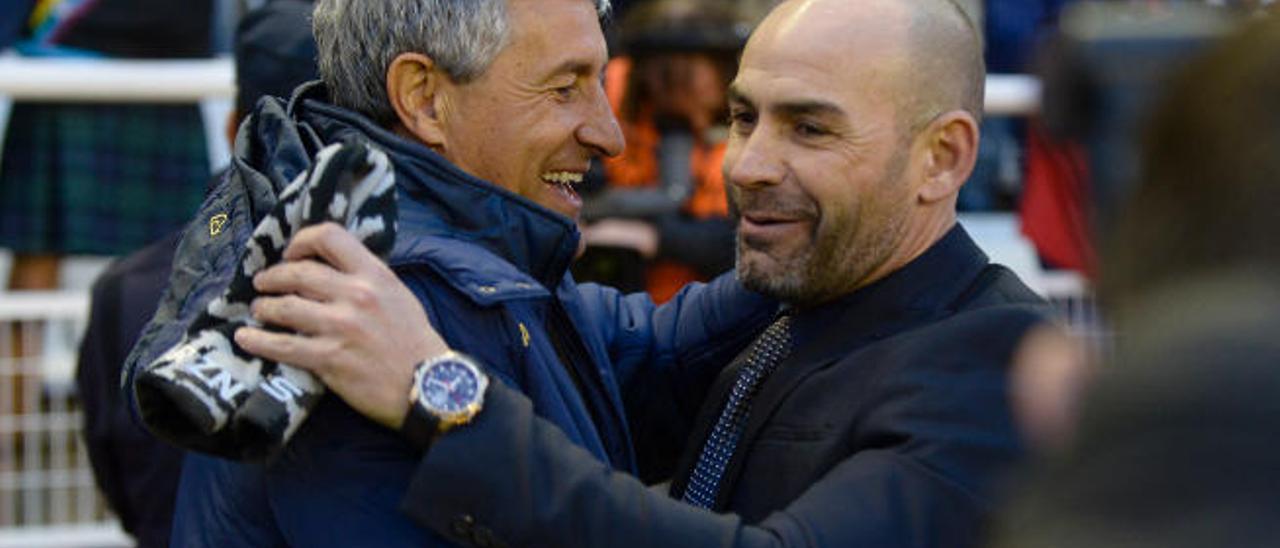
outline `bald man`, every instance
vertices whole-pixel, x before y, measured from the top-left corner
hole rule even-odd
[[[413,385],[388,386],[360,369],[311,363],[251,331],[238,338],[245,347],[311,369],[358,410],[423,442],[426,450],[401,506],[412,518],[462,544],[532,546],[763,546],[965,547],[975,545],[998,478],[1023,454],[1006,401],[1006,367],[1022,335],[1044,320],[1043,303],[1007,269],[989,262],[955,220],[956,194],[974,166],[984,79],[980,40],[973,26],[951,0],[794,0],[780,4],[751,37],[729,92],[732,126],[723,172],[738,210],[737,275],[746,286],[786,303],[773,324],[710,385],[653,392],[676,397],[657,402],[633,388],[652,378],[672,378],[657,367],[615,376],[625,395],[637,446],[685,444],[671,484],[656,489],[610,468],[573,444],[517,391],[466,368],[434,334]],[[349,249],[357,261],[374,261],[339,231],[319,229],[294,242],[324,257]],[[388,359],[367,366],[368,371],[403,370],[413,366]],[[288,315],[271,313],[270,322],[293,325]]]

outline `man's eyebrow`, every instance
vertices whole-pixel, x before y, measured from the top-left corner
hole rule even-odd
[[[592,74],[597,68],[594,63],[580,60],[567,60],[554,68],[549,74],[548,78],[552,78],[558,75],[565,74],[572,74],[580,76]],[[599,71],[603,74],[603,67],[599,67]]]
[[[727,91],[727,102],[732,103],[741,104],[749,107],[754,106],[753,102],[734,84],[731,83]]]
[[[844,110],[834,103],[818,100],[799,100],[801,101],[788,102],[772,106],[772,109],[778,112],[782,116],[791,118],[800,117],[840,117],[845,115]]]
[[[844,110],[835,103],[819,100],[800,99],[767,106],[779,116],[790,118],[809,116],[823,117],[844,116]],[[755,108],[754,102],[735,86],[731,85],[727,91],[728,100],[729,104],[740,104],[751,108]]]

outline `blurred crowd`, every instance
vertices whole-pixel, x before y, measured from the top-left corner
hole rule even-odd
[[[607,282],[625,289],[647,290],[661,302],[688,281],[709,279],[732,267],[732,230],[720,172],[727,122],[723,90],[736,70],[736,56],[754,23],[775,3],[768,0],[633,0],[615,2],[609,37],[613,58],[607,78],[608,92],[629,143],[624,155],[604,163],[587,183],[584,235],[589,245],[587,256],[574,267],[578,278]],[[59,258],[70,255],[119,256],[139,248],[182,225],[200,202],[211,167],[199,110],[193,105],[20,102],[14,106],[6,127],[4,162],[0,162],[0,247],[16,255],[7,285],[11,289],[46,289],[58,287]],[[17,55],[33,57],[126,58],[156,59],[197,58],[229,53],[234,20],[264,1],[207,0],[182,6],[158,0],[24,0],[7,4],[1,38]],[[992,117],[985,123],[981,160],[958,205],[965,211],[1013,211],[1028,191],[1034,199],[1044,193],[1023,186],[1061,186],[1065,176],[1037,160],[1041,142],[1020,117]],[[1065,0],[1006,1],[961,2],[988,35],[987,63],[992,73],[1030,72],[1036,45],[1054,26]],[[1085,270],[1087,260],[1068,213],[1064,220],[1026,229],[1049,266]],[[1057,215],[1036,210],[1037,218]]]
[[[633,290],[646,290],[661,302],[688,281],[707,280],[732,267],[732,228],[720,170],[727,122],[723,89],[736,70],[736,56],[755,22],[775,3],[769,0],[630,0],[615,2],[609,35],[612,60],[607,77],[608,94],[628,139],[625,153],[600,165],[585,185],[584,233],[589,253],[575,265],[575,276]],[[194,105],[18,102],[8,115],[0,173],[0,247],[16,255],[6,284],[11,290],[58,288],[59,258],[70,255],[120,256],[137,249],[181,226],[203,197],[210,166],[200,112]],[[1092,278],[1096,273],[1089,206],[1108,199],[1104,191],[1091,193],[1087,138],[1078,132],[1082,113],[1054,111],[1038,116],[988,116],[984,121],[979,161],[958,202],[961,212],[1018,212],[1023,230],[1046,268],[1075,270]],[[208,0],[181,6],[158,0],[23,0],[7,3],[0,43],[18,56],[43,57],[175,59],[229,54],[235,20],[266,1]],[[1036,74],[1061,70],[1050,59],[1060,48],[1055,31],[1067,0],[965,0],[960,3],[985,33],[987,67],[991,74]],[[1204,2],[1114,1],[1156,18],[1180,4],[1206,4],[1236,12],[1264,10],[1273,3],[1266,0],[1208,0]],[[1081,86],[1078,73],[1062,77]]]
[[[1279,352],[1272,330],[1280,325],[1279,249],[1271,233],[1280,187],[1280,25],[1268,0],[1086,2],[1066,0],[971,0],[960,2],[985,32],[988,73],[1042,75],[1045,90],[1042,114],[984,119],[978,165],[959,197],[959,210],[1016,212],[1044,267],[1075,270],[1093,280],[1106,314],[1107,345],[1082,343],[1069,331],[1051,330],[1031,339],[1019,355],[1011,388],[1023,431],[1042,456],[1010,483],[1010,510],[991,528],[994,546],[1265,546],[1275,542],[1280,483],[1270,413],[1280,400]],[[22,101],[12,105],[0,154],[0,246],[15,254],[7,286],[14,290],[56,288],[61,257],[86,254],[122,257],[95,287],[93,315],[79,376],[96,476],[117,515],[143,546],[165,546],[179,453],[149,437],[121,407],[115,383],[125,355],[159,299],[181,228],[219,177],[209,162],[202,119],[195,106]],[[573,268],[575,277],[668,299],[687,283],[708,280],[734,267],[734,219],[721,170],[727,135],[726,88],[737,71],[738,55],[753,27],[775,3],[767,0],[615,0],[605,87],[627,143],[623,154],[596,164],[582,187],[584,254]],[[238,120],[261,95],[283,96],[315,75],[305,1],[30,0],[6,3],[0,18],[0,46],[19,56],[152,59],[201,58],[234,52],[239,93],[226,138],[234,141]]]

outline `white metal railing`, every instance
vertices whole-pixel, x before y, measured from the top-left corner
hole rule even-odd
[[[99,59],[25,58],[8,55],[0,57],[0,144],[3,144],[3,129],[7,126],[9,103],[15,100],[62,102],[107,102],[184,103],[197,104],[201,109],[211,170],[216,171],[229,162],[230,150],[223,132],[224,122],[232,109],[236,89],[234,81],[234,62],[229,58],[194,60],[107,60]]]
[[[199,60],[125,60],[24,58],[10,55],[0,58],[0,129],[6,126],[9,100],[26,100],[80,102],[143,102],[194,103],[201,107],[205,125],[211,168],[216,171],[229,162],[230,150],[223,136],[223,122],[231,110],[235,92],[234,63],[230,58]],[[1011,74],[988,75],[985,102],[986,113],[993,115],[1023,115],[1036,112],[1040,106],[1041,86],[1036,77]],[[0,131],[0,145],[4,142]]]
[[[986,85],[984,105],[985,110],[988,115],[994,115],[1013,116],[1034,114],[1040,110],[1042,95],[1042,87],[1038,78],[1029,75],[1009,74],[993,74],[988,76]]]
[[[0,94],[16,100],[94,102],[163,102],[194,103],[211,98],[232,99],[235,93],[233,60],[226,58],[199,60],[125,60],[34,58],[0,57]]]
[[[127,548],[135,545],[134,540],[115,523],[93,523],[46,527],[37,527],[9,530],[0,530],[0,548],[67,548],[71,547],[98,548]]]
[[[84,291],[26,291],[6,292],[0,291],[0,322],[13,321],[24,321],[33,319],[66,320],[81,320],[88,312],[88,293]]]
[[[0,94],[16,99],[35,99],[47,101],[160,102],[197,102],[208,99],[232,99],[235,92],[233,61],[227,58],[177,61],[127,60],[34,59],[15,57],[0,58]],[[987,77],[986,108],[990,114],[1013,115],[1033,113],[1039,109],[1041,89],[1037,78],[1025,75],[994,74]]]
[[[0,292],[0,547],[83,546],[128,546],[132,543],[113,520],[96,487],[81,433],[82,417],[72,382],[77,347],[88,312],[89,296],[83,291],[29,292]]]

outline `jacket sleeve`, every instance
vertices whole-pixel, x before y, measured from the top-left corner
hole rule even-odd
[[[594,284],[579,285],[582,306],[589,317],[605,319],[609,324],[604,331],[607,348],[620,382],[625,389],[628,383],[636,381],[641,371],[649,376],[656,367],[689,369],[713,364],[717,369],[744,347],[772,318],[778,309],[777,301],[748,290],[736,280],[734,272],[728,272],[708,283],[690,283],[668,302],[659,306],[645,293],[623,294],[615,289]]]
[[[720,515],[681,503],[645,486],[635,477],[614,471],[571,442],[552,424],[536,416],[527,398],[496,382],[486,397],[486,409],[471,423],[437,440],[415,472],[401,509],[417,522],[464,546],[623,546],[704,547],[805,545],[803,534],[794,521],[784,517],[771,518],[760,527],[745,526],[737,516]]]
[[[535,416],[527,399],[503,385],[495,385],[475,423],[442,437],[418,465],[401,508],[418,523],[464,546],[632,546],[753,548],[760,547],[871,546],[879,548],[974,545],[981,517],[972,495],[922,461],[906,445],[857,453],[840,463],[785,508],[752,525],[733,514],[718,514],[689,505],[643,484],[635,477],[614,471],[572,443],[550,423]]]
[[[689,284],[667,303],[657,307],[644,293],[625,295],[611,288],[588,284],[579,287],[583,305],[589,317],[606,318],[605,341],[622,394],[642,479],[649,483],[669,478],[705,394],[718,374],[772,319],[778,308],[777,302],[745,289],[730,272],[706,284]]]
[[[486,396],[486,406],[473,423],[442,437],[419,464],[401,508],[417,521],[464,545],[728,547],[788,546],[873,546],[880,548],[975,545],[999,475],[1019,460],[1022,451],[1007,406],[1005,365],[1008,346],[1026,326],[1010,326],[1012,333],[979,342],[985,348],[962,356],[933,353],[956,346],[932,346],[913,353],[912,363],[894,368],[871,387],[855,431],[847,434],[849,451],[788,504],[757,523],[747,524],[740,517],[700,510],[645,486],[633,477],[613,471],[567,441],[553,425],[535,416],[524,397],[500,385]]]

